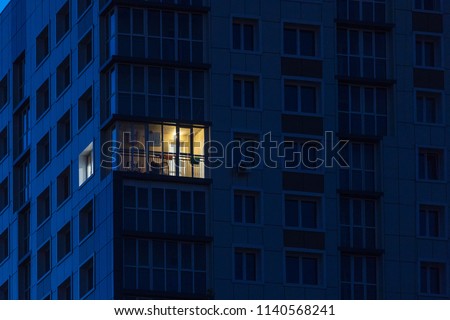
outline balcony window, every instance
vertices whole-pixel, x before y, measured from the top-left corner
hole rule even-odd
[[[346,20],[354,20],[358,21],[371,22],[384,23],[386,19],[386,0],[337,0],[337,14],[339,19]],[[422,0],[426,2],[429,0]]]

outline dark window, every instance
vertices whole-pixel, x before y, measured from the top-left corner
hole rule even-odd
[[[316,254],[309,254],[294,252],[287,252],[285,259],[285,268],[286,282],[290,284],[310,285],[313,286],[319,285],[321,282],[320,278],[321,276],[321,256]]]
[[[15,165],[13,169],[14,183],[14,209],[16,210],[20,208],[27,202],[30,200],[30,183],[31,179],[30,166],[30,160],[28,156]]]
[[[68,31],[69,31],[70,27],[70,1],[67,1],[59,10],[56,15],[56,42],[59,42]]]
[[[37,37],[36,40],[36,66],[37,66],[48,56],[49,52],[49,30],[48,26],[46,26]]]
[[[50,140],[49,133],[48,133],[37,143],[36,152],[36,164],[37,172],[39,172],[50,160]]]
[[[69,277],[61,283],[58,287],[57,289],[58,295],[58,300],[71,300],[72,298],[72,294],[71,281],[72,281],[71,277]]]
[[[28,103],[19,110],[14,114],[14,128],[15,134],[14,152],[15,158],[21,154],[29,147],[31,138],[30,121],[31,121],[30,116],[30,108]]]
[[[42,278],[46,273],[50,271],[51,267],[51,254],[50,241],[49,241],[39,249],[37,253],[37,276],[38,280]]]
[[[314,57],[318,56],[318,34],[317,30],[313,29],[308,29],[302,26],[292,25],[285,25],[284,30],[284,54],[308,57]]]
[[[384,23],[386,20],[386,0],[338,0],[337,3],[337,11],[338,19],[358,21],[371,22]]]
[[[38,227],[40,225],[50,216],[51,212],[50,190],[50,187],[47,187],[44,191],[39,194],[37,198],[37,223]]]
[[[57,149],[58,151],[68,143],[71,138],[71,119],[70,110],[69,110],[58,120],[57,125]]]
[[[9,96],[9,95],[8,76],[7,73],[0,81],[0,109],[4,107],[8,102]]]
[[[288,112],[298,112],[302,113],[315,114],[320,111],[319,102],[319,89],[317,84],[305,82],[285,81],[284,86],[284,110]]]
[[[342,157],[351,165],[347,168],[342,168],[340,171],[340,188],[346,190],[356,190],[375,191],[376,187],[376,169],[377,165],[376,160],[377,150],[375,144],[371,143],[350,142],[342,151]]]
[[[80,73],[92,60],[92,32],[90,32],[79,42],[78,47],[78,72]]]
[[[444,263],[432,262],[420,262],[420,293],[425,294],[438,295],[442,295],[446,293],[446,266]]]
[[[247,108],[252,109],[257,108],[258,104],[258,82],[257,78],[252,77],[248,77],[234,76],[233,79],[233,107]]]
[[[442,97],[441,93],[420,91],[416,93],[416,116],[417,122],[431,124],[442,123],[443,119],[443,112]]]
[[[436,36],[416,35],[416,65],[424,67],[437,67],[441,66],[441,38]]]
[[[316,229],[320,227],[320,221],[321,217],[320,210],[320,204],[319,199],[311,197],[307,197],[287,196],[285,199],[285,226],[295,228],[303,228]]]
[[[415,4],[414,8],[418,10],[435,11],[440,11],[441,9],[441,0],[415,0]]]
[[[57,260],[59,261],[71,252],[72,248],[71,233],[71,223],[69,222],[58,231],[57,236]]]
[[[19,213],[18,220],[18,230],[19,256],[19,260],[26,254],[29,252],[30,238],[30,212],[27,210],[24,211]]]
[[[257,223],[258,205],[258,194],[254,192],[244,191],[234,191],[234,222],[239,223],[249,224],[253,224]]]
[[[8,258],[9,254],[9,244],[8,229],[5,229],[0,235],[0,263],[1,263],[6,259]]]
[[[79,129],[88,121],[92,118],[93,112],[93,106],[92,87],[90,87],[78,100],[78,129]]]
[[[0,184],[0,211],[1,211],[7,207],[9,203],[9,187],[8,178],[5,178]]]
[[[22,101],[24,97],[25,75],[25,53],[22,53],[16,61],[14,62],[13,67],[13,93],[14,105],[16,106]]]
[[[8,127],[6,126],[0,133],[0,161],[4,159],[8,154]]]
[[[31,267],[30,258],[28,258],[18,266],[18,274],[19,292],[18,297],[19,295],[19,300],[29,300],[30,298],[31,275]]]
[[[57,192],[57,205],[59,206],[70,196],[71,190],[71,189],[70,166],[68,166],[57,178],[57,186],[56,184]]]
[[[81,241],[85,239],[92,232],[94,228],[94,207],[92,199],[90,202],[89,202],[80,210],[79,215],[79,241]]]
[[[420,148],[418,158],[418,178],[425,180],[443,180],[445,171],[444,162],[444,155],[443,150],[439,149]]]
[[[439,238],[445,236],[445,207],[441,206],[425,205],[420,205],[419,212],[419,235],[425,237]]]
[[[244,19],[234,19],[232,26],[233,49],[238,50],[253,51],[257,50],[258,40],[258,35],[257,28],[258,24],[256,20]]]
[[[0,300],[9,300],[9,284],[8,280],[1,285],[0,286]]]
[[[341,255],[341,299],[365,299],[372,300],[377,299],[377,257],[363,256]]]
[[[78,17],[82,17],[80,16],[88,9],[92,2],[92,0],[78,0],[77,3],[77,9]]]
[[[38,89],[36,92],[36,118],[39,118],[44,112],[50,108],[50,81],[48,78]]]
[[[56,96],[60,96],[63,91],[71,84],[71,71],[70,60],[70,56],[69,54],[58,66],[56,72]]]
[[[257,281],[261,279],[261,262],[260,251],[255,249],[239,248],[235,249],[234,256],[234,276],[235,280],[246,281]]]
[[[90,258],[89,260],[80,267],[79,275],[79,279],[80,283],[79,282],[80,294],[80,298],[84,297],[86,294],[94,288],[94,258]]]

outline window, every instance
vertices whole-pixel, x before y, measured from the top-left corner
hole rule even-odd
[[[432,262],[420,262],[420,293],[424,294],[437,295],[442,295],[446,293],[446,266],[444,263]]]
[[[427,205],[419,205],[419,236],[425,237],[438,238],[445,237],[446,232],[445,227],[445,207],[441,206]]]
[[[17,59],[14,63],[13,66],[13,95],[14,105],[16,106],[24,99],[25,95],[24,91],[25,83],[25,53],[23,52]]]
[[[249,19],[244,19],[234,18],[232,25],[232,37],[233,49],[237,50],[252,51],[256,51],[258,47],[258,24],[257,20]]]
[[[123,282],[126,289],[152,290],[163,292],[177,292],[194,294],[206,294],[207,282],[206,274],[207,258],[207,249],[205,245],[200,243],[180,242],[140,239],[142,240],[131,239],[124,239],[124,278]]]
[[[151,205],[149,209],[149,196],[147,188],[139,188],[131,186],[124,186],[124,194],[130,195],[124,198],[124,229],[131,231],[177,234],[195,236],[206,236],[206,196],[204,191],[185,191],[172,189],[152,188],[150,192]]]
[[[9,204],[9,194],[8,190],[9,190],[8,178],[5,178],[0,184],[0,211],[3,211]]]
[[[261,266],[261,254],[260,250],[256,249],[242,248],[236,248],[234,251],[234,279],[240,281],[260,281],[262,273]]]
[[[375,249],[377,240],[376,229],[376,201],[367,199],[345,198],[340,198],[340,230],[341,246],[347,248],[354,248]]]
[[[316,57],[319,55],[318,44],[318,30],[313,27],[309,28],[302,26],[289,24],[285,24],[284,29],[284,34],[283,38],[284,44],[284,54],[305,57]]]
[[[433,92],[417,91],[416,94],[416,118],[417,122],[421,123],[432,124],[442,123],[443,118],[442,101],[442,95],[439,93]]]
[[[383,79],[386,79],[387,66],[386,33],[362,30],[344,29],[337,29],[337,44],[338,72],[339,76],[357,77]]]
[[[36,40],[36,66],[38,66],[49,54],[49,29],[48,24],[40,33],[37,37]]]
[[[286,283],[291,284],[303,285],[310,286],[316,286],[322,283],[321,276],[322,278],[322,256],[318,254],[295,252],[287,252],[285,258],[285,268]]]
[[[259,204],[258,205],[259,198],[257,192],[245,191],[234,191],[234,223],[251,224],[255,224],[258,222]]]
[[[86,35],[85,35],[83,39],[79,42],[78,47],[78,73],[81,73],[92,60],[92,31],[91,31]]]
[[[8,103],[9,95],[8,79],[8,75],[6,74],[0,81],[0,109],[1,109]]]
[[[78,17],[81,17],[86,10],[91,6],[92,0],[78,0],[77,3],[77,9]]]
[[[337,3],[338,19],[349,20],[354,20],[367,22],[371,22],[384,23],[386,19],[386,0],[339,0]]]
[[[94,258],[92,257],[80,267],[79,275],[79,279],[80,297],[81,298],[83,297],[94,288]]]
[[[8,229],[5,229],[0,235],[0,264],[6,259],[8,258],[9,254],[9,246]]]
[[[29,252],[30,238],[30,212],[27,210],[20,212],[18,216],[18,232],[19,260],[26,254]]]
[[[30,116],[30,109],[29,104],[26,104],[18,111],[13,115],[15,136],[14,138],[15,142],[13,145],[15,150],[14,154],[16,158],[20,155],[29,147],[31,138],[30,121],[31,121]]]
[[[24,159],[20,161],[17,165],[15,165],[13,169],[14,183],[14,209],[17,210],[27,203],[30,199],[30,182],[31,178],[30,171],[30,161],[29,157],[25,157]]]
[[[50,108],[50,92],[49,88],[50,86],[50,82],[48,78],[38,89],[36,92],[36,119],[40,118],[43,113]]]
[[[60,261],[70,253],[72,249],[71,232],[71,223],[69,222],[61,228],[57,233],[57,260]]]
[[[69,110],[58,120],[57,125],[57,149],[58,151],[68,143],[71,138],[71,119],[70,110]]]
[[[232,161],[232,164],[229,163],[225,164],[229,167],[235,167],[239,172],[244,173],[248,172],[248,170],[256,168],[260,165],[261,161],[261,157],[259,153],[260,141],[259,136],[251,134],[235,133],[233,140],[235,144],[232,150],[233,154],[227,155]]]
[[[91,199],[79,212],[79,240],[80,242],[93,232],[94,228],[94,211],[93,202]]]
[[[9,300],[9,284],[7,279],[1,286],[0,284],[0,300]]]
[[[37,198],[37,225],[39,226],[50,216],[51,212],[50,190],[50,187],[47,187],[44,191],[39,194]]]
[[[258,79],[254,77],[238,76],[233,76],[233,106],[235,107],[253,109],[257,108],[259,103],[258,98]]]
[[[321,227],[321,202],[319,198],[302,196],[287,195],[285,197],[284,210],[285,226],[291,228],[296,228],[317,229]]]
[[[93,104],[92,91],[92,87],[85,91],[82,96],[78,99],[78,129],[79,129],[88,121],[92,118],[93,112]]]
[[[49,241],[45,244],[38,250],[37,255],[37,276],[38,280],[42,278],[46,273],[50,271],[51,267],[51,258],[50,241]]]
[[[50,160],[50,140],[49,133],[46,133],[37,144],[36,158],[37,158],[36,164],[37,172],[39,172]]]
[[[58,300],[70,300],[72,299],[72,295],[71,282],[72,280],[70,276],[60,284],[57,289],[58,295]]]
[[[7,126],[0,131],[0,161],[4,159],[8,154],[8,128]]]
[[[419,148],[418,163],[418,178],[422,180],[444,180],[445,167],[444,166],[444,154],[442,149]]]
[[[285,137],[280,149],[283,153],[284,160],[283,163],[283,169],[287,169],[298,170],[308,172],[323,173],[323,162],[324,157],[323,144],[316,139],[312,140],[308,140],[307,138],[289,137]]]
[[[339,131],[344,134],[376,136],[383,136],[387,134],[388,128],[388,92],[387,88],[362,86],[344,85],[342,84],[338,86]]]
[[[19,300],[30,300],[31,275],[31,266],[30,259],[29,257],[25,259],[25,261],[20,264],[18,268],[18,274],[19,292],[18,297],[19,295]]]
[[[440,11],[441,9],[441,0],[415,0],[415,4],[414,8],[417,10],[436,11]]]
[[[341,255],[341,299],[363,299],[372,300],[377,299],[377,257],[365,256]]]
[[[56,94],[58,98],[71,83],[71,73],[70,60],[70,56],[69,54],[58,66],[56,72],[56,77],[57,75],[56,82],[56,88],[57,86]]]
[[[67,198],[69,198],[71,191],[70,166],[68,166],[65,170],[58,175],[57,180],[57,204],[58,206],[62,204]]]
[[[80,153],[79,158],[79,186],[80,186],[88,179],[94,174],[94,170],[93,149],[93,142],[92,142]]]
[[[375,191],[376,187],[376,146],[372,143],[365,143],[351,142],[342,151],[342,155],[351,165],[347,168],[342,168],[340,171],[340,185],[341,189],[348,190]]]
[[[438,36],[416,35],[416,65],[423,67],[441,67],[441,38]]]
[[[69,30],[70,28],[70,1],[67,1],[59,10],[56,15],[56,42],[58,43],[65,35]]]
[[[289,112],[312,114],[316,114],[320,112],[319,97],[319,88],[318,84],[313,83],[309,82],[301,82],[290,80],[286,80],[284,83],[284,111]]]

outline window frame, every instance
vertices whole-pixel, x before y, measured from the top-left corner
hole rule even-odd
[[[448,281],[448,266],[445,261],[431,261],[427,259],[419,259],[418,263],[418,294],[421,296],[426,296],[441,297],[446,295],[448,290],[447,291]],[[430,280],[429,269],[434,268],[439,269],[439,293],[430,292]],[[422,291],[422,268],[427,268],[427,288],[426,292]]]
[[[339,267],[338,272],[340,273],[339,286],[339,293],[340,299],[343,299],[343,284],[350,285],[350,295],[349,299],[355,299],[355,294],[354,285],[362,285],[364,288],[364,296],[363,298],[367,299],[367,288],[370,286],[375,286],[376,294],[377,299],[380,294],[380,282],[381,278],[380,273],[381,271],[379,257],[372,255],[350,254],[341,254],[339,257]],[[375,259],[375,283],[369,283],[367,277],[368,274],[367,259]],[[342,278],[342,273],[343,257],[348,257],[350,260],[350,269],[349,273],[350,277],[350,280],[346,281]],[[362,281],[355,281],[355,258],[362,258]]]
[[[71,11],[71,0],[67,0],[66,2],[61,5],[58,9],[55,14],[55,36],[56,46],[58,46],[66,37],[70,32],[72,27]],[[60,27],[59,27],[61,16],[62,15],[66,16],[67,13],[68,18],[68,24],[67,29],[62,31],[64,33],[60,33],[61,31],[59,31]],[[68,11],[66,12],[68,13],[62,12],[66,10]]]
[[[426,1],[427,0],[419,0],[420,1],[421,1],[421,8],[417,8],[416,5],[418,0],[413,0],[413,11],[419,12],[430,13],[442,13],[442,1],[440,0],[434,0],[437,2],[438,6],[438,8],[434,9],[424,9],[424,1]]]
[[[78,76],[79,76],[88,69],[91,64],[93,63],[94,59],[94,51],[95,53],[94,45],[93,30],[91,27],[80,39],[77,44],[77,72]],[[80,62],[84,62],[84,66],[83,64],[82,68]],[[86,50],[90,47],[90,50]],[[91,4],[92,7],[92,1]]]
[[[413,61],[413,65],[415,68],[435,70],[440,70],[444,69],[444,60],[445,58],[444,53],[443,38],[442,34],[429,32],[413,32],[413,49],[414,47],[413,55],[414,59]],[[426,65],[425,50],[424,43],[433,43],[434,57],[433,56],[434,63],[431,65]],[[422,58],[420,62],[418,62],[417,52],[418,48],[417,47],[418,41],[421,45],[421,52]]]
[[[305,59],[318,60],[323,58],[322,49],[322,28],[320,24],[313,24],[306,22],[305,23],[297,21],[292,20],[283,20],[282,22],[281,51],[281,55],[284,57]],[[301,31],[312,31],[314,34],[314,55],[306,55],[301,53],[302,49],[300,38]],[[285,44],[286,38],[286,29],[293,29],[296,33],[296,53],[287,53]]]
[[[240,73],[236,73],[230,72],[231,78],[231,93],[230,97],[231,101],[230,105],[232,110],[253,111],[262,111],[263,102],[262,99],[262,81],[261,74],[251,73],[246,73],[244,74]],[[247,107],[246,104],[246,93],[247,91],[245,87],[246,82],[251,82],[253,85],[253,106]],[[235,104],[235,84],[236,80],[240,82],[240,106]]]
[[[36,256],[37,262],[37,281],[39,282],[43,279],[49,274],[51,273],[52,269],[52,248],[51,239],[47,239],[44,244],[41,245],[37,250]],[[49,257],[43,257],[48,260],[43,262],[48,263],[48,270],[46,263],[44,267],[43,274],[39,271],[41,267],[40,266],[41,264],[39,260],[42,250],[46,250],[44,249],[48,249],[47,253]]]
[[[323,194],[288,191],[284,191],[282,195],[282,220],[283,228],[287,230],[298,230],[302,231],[323,232],[325,231],[325,202]],[[301,211],[299,206],[298,208],[297,217],[299,221],[298,226],[288,226],[286,220],[286,200],[297,200],[297,203],[303,200],[311,200],[316,202],[317,206],[316,219],[317,227],[313,228],[303,227],[301,223]]]
[[[445,95],[442,90],[437,90],[421,88],[414,88],[414,97],[415,123],[419,125],[434,126],[441,126],[439,127],[445,126],[446,112],[446,108],[444,107],[446,102]],[[431,98],[429,97],[437,99],[436,113],[437,121],[433,122],[419,121],[418,116],[418,98],[422,96],[422,99]],[[426,113],[426,107],[425,105],[422,114],[425,120],[424,116]]]
[[[231,202],[230,200],[231,208],[231,220],[233,225],[240,225],[257,227],[262,225],[264,216],[263,193],[264,193],[262,189],[257,189],[238,187],[233,187],[231,190]],[[243,198],[245,198],[252,195],[255,199],[255,222],[246,222],[246,207],[244,204],[247,200],[241,202],[242,208],[242,221],[237,221],[235,218],[235,211],[234,213],[235,205],[235,198],[237,194]]]
[[[232,276],[233,274],[232,282],[236,283],[257,284],[264,283],[264,248],[259,246],[234,244],[231,249],[232,249]],[[242,274],[243,278],[238,280],[236,273],[236,253],[246,254],[255,254],[255,280],[247,279],[246,271],[247,271],[246,261],[244,262],[247,258],[243,259]]]
[[[70,53],[57,65],[55,74],[56,88],[56,99],[58,99],[64,95],[72,85],[73,66],[72,63],[72,54]],[[63,82],[61,85],[61,80]],[[68,76],[67,73],[65,73],[68,72]],[[65,82],[68,81],[68,83]]]
[[[1,105],[0,106],[0,111],[4,109],[10,102],[10,92],[11,86],[9,72],[8,70],[2,78],[0,78],[0,90],[4,90],[5,95],[4,99],[4,103]]]
[[[282,250],[283,257],[283,261],[282,263],[284,276],[283,277],[283,281],[284,285],[289,287],[293,287],[318,288],[326,288],[326,269],[325,271],[326,263],[326,255],[324,251],[318,250],[304,249],[287,247]],[[299,263],[299,283],[292,283],[287,281],[287,270],[286,259],[289,255],[294,256],[299,259],[304,258],[302,257],[310,258],[312,257],[317,259],[317,284],[304,284],[302,279],[302,267]]]
[[[446,183],[447,177],[447,170],[446,166],[447,160],[447,151],[445,147],[432,146],[416,145],[416,181],[420,182],[435,183]],[[424,175],[426,176],[422,177],[420,175],[421,168],[420,167],[420,158],[422,152],[427,155],[433,153],[437,154],[438,158],[437,169],[436,167],[437,179],[432,179],[428,177],[430,168],[428,165],[429,161],[428,156],[425,160]]]
[[[230,17],[230,46],[231,52],[243,53],[248,54],[260,54],[262,50],[261,45],[261,38],[260,25],[261,27],[260,17],[256,16],[234,16],[234,15]],[[252,31],[253,40],[252,49],[245,49],[245,41],[244,26],[249,25],[253,27]],[[239,26],[239,30],[240,42],[239,48],[235,48],[234,43],[234,30],[235,24]]]
[[[38,69],[45,61],[50,56],[51,48],[50,26],[48,23],[39,33],[37,36],[35,41],[36,43],[35,61],[36,69]],[[40,45],[43,40],[42,37],[44,32],[46,32],[47,40],[47,46],[45,54],[41,56],[40,53],[38,56],[38,49],[39,51],[38,45]],[[40,59],[37,58],[39,57]]]
[[[95,267],[96,266],[95,259],[95,255],[93,254],[83,262],[79,267],[79,297],[82,301],[84,299],[95,290],[95,282],[96,278]],[[88,267],[91,262],[92,264],[91,268],[92,274],[92,288],[88,288],[85,292],[82,292],[82,280],[83,282],[82,276],[83,276],[82,272],[85,271],[84,268]],[[89,278],[87,281],[89,282]]]
[[[80,245],[86,241],[95,231],[95,198],[93,198],[88,201],[79,209],[78,214],[78,235],[79,245]],[[87,211],[89,206],[90,207],[92,215],[91,219],[92,227],[86,234],[82,235],[81,220],[81,215],[87,214],[86,213],[86,209]]]
[[[444,203],[421,202],[417,204],[416,213],[417,211],[416,220],[416,231],[417,237],[422,239],[439,240],[443,240],[447,239],[448,231],[447,224],[449,220],[448,215],[448,209],[446,204]],[[429,229],[429,225],[430,221],[428,216],[432,210],[437,211],[438,234],[435,236],[430,234]],[[421,219],[422,211],[426,211],[426,226],[424,226],[425,230],[425,234],[421,233],[422,226],[421,225]]]
[[[96,171],[95,168],[95,157],[94,150],[95,152],[94,144],[94,140],[88,144],[84,150],[79,153],[78,160],[78,187],[80,188],[85,185],[88,181],[92,179]]]

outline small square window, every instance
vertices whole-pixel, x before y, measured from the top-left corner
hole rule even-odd
[[[57,289],[58,295],[58,300],[71,300],[72,296],[72,292],[71,283],[72,280],[71,277],[69,277],[61,283],[58,287]]]
[[[44,191],[39,194],[37,198],[37,225],[39,226],[50,216],[51,212],[50,190],[50,187],[47,187]]]
[[[49,133],[47,133],[37,144],[36,158],[37,158],[36,164],[37,172],[39,172],[46,164],[50,162],[50,140]]]
[[[46,26],[37,37],[36,40],[36,66],[37,66],[48,56],[49,52],[49,30],[48,26]]]
[[[84,296],[94,288],[94,258],[92,257],[85,263],[80,267],[79,278],[80,298],[84,297]]]
[[[93,112],[93,108],[92,101],[93,103],[92,94],[92,87],[91,87],[79,98],[78,103],[78,129],[79,129],[88,121],[92,118]]]
[[[285,217],[285,226],[292,228],[299,228],[316,229],[320,228],[321,224],[320,199],[313,197],[290,196],[286,196],[285,199],[284,211]]]
[[[8,152],[8,127],[5,127],[4,129],[0,131],[0,160],[4,159],[7,156]]]
[[[288,24],[284,25],[284,39],[283,37],[284,44],[283,46],[284,50],[284,54],[291,55],[306,57],[318,57],[318,31],[314,27],[306,28],[303,26]]]
[[[0,81],[0,109],[4,107],[8,102],[9,94],[8,95],[9,90],[8,85],[8,75],[5,75]]]
[[[50,271],[51,267],[51,258],[50,241],[49,241],[39,249],[37,253],[37,276],[38,280],[42,278],[46,273]]]
[[[287,252],[285,259],[285,268],[286,282],[290,284],[295,284],[312,286],[316,286],[321,284],[321,280],[322,256],[318,254],[314,254],[294,252]]]
[[[69,222],[58,231],[57,236],[57,260],[59,261],[69,254],[70,253],[72,249],[71,234],[71,223]]]
[[[260,165],[261,161],[261,156],[259,153],[259,146],[260,140],[258,134],[242,133],[234,133],[234,142],[236,147],[232,149],[233,153],[230,158],[233,162],[232,165],[237,168],[239,172],[243,173],[248,172],[249,169],[255,169]]]
[[[94,174],[93,148],[93,142],[92,142],[80,153],[79,158],[79,186],[80,186],[88,179]]]
[[[233,49],[237,50],[252,51],[257,50],[258,44],[258,33],[257,29],[258,24],[257,20],[249,19],[241,19],[235,18],[237,19],[233,19],[232,27]]]
[[[253,109],[257,108],[259,102],[258,99],[258,79],[254,77],[240,76],[233,76],[233,106],[235,107],[242,108]]]
[[[0,300],[9,300],[9,285],[8,281],[5,281],[0,287]]]
[[[254,224],[258,222],[258,208],[259,210],[258,201],[258,193],[249,191],[234,191],[234,222],[238,223],[249,224]]]
[[[445,237],[445,220],[445,207],[441,206],[427,205],[420,205],[419,212],[419,236],[425,237],[440,238]]]
[[[92,32],[90,32],[79,42],[78,47],[78,73],[81,73],[85,68],[92,60]]]
[[[7,207],[9,203],[9,191],[8,178],[5,178],[0,184],[0,211],[1,211]]]
[[[418,178],[422,180],[440,181],[444,180],[445,176],[444,157],[444,153],[442,149],[420,148],[418,158]]]
[[[78,18],[81,17],[84,13],[90,6],[92,2],[92,0],[78,0],[77,6]]]
[[[50,89],[49,91],[50,83],[48,78],[38,89],[36,92],[36,118],[38,119],[44,112],[50,108]]]
[[[261,267],[261,254],[260,250],[256,249],[240,248],[236,248],[234,254],[234,276],[235,280],[244,281],[260,281],[262,272]]]
[[[58,151],[68,143],[71,138],[71,121],[70,110],[69,110],[58,120],[57,125],[57,149]]]
[[[443,117],[442,94],[434,92],[418,91],[416,94],[416,118],[418,123],[437,124],[442,123]]]
[[[319,88],[318,84],[310,82],[285,81],[284,86],[284,109],[286,112],[290,112],[310,114],[316,114],[320,112],[319,100]]]
[[[420,35],[416,35],[416,65],[422,67],[441,67],[441,38],[437,36]]]
[[[444,263],[434,262],[420,262],[420,293],[424,294],[437,295],[442,295],[446,293],[446,266]]]
[[[92,200],[89,202],[80,210],[79,215],[79,241],[81,241],[85,239],[94,229],[94,209],[93,202]]]
[[[70,167],[71,166],[68,166],[57,178],[57,186],[56,184],[57,192],[57,204],[58,206],[62,204],[67,198],[69,198],[71,191]]]
[[[0,263],[1,263],[6,259],[8,258],[9,254],[8,228],[0,234]]]
[[[70,3],[68,0],[60,9],[57,13],[56,16],[56,42],[59,42],[69,30],[70,28]]]
[[[70,86],[71,82],[71,71],[70,60],[70,56],[69,54],[58,66],[56,72],[56,84],[57,90],[56,94],[58,97],[63,93],[66,88]]]

